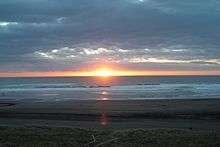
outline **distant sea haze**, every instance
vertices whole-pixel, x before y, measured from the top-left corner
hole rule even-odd
[[[33,100],[37,102],[54,101],[79,100],[116,100],[159,99],[216,99],[220,98],[220,76],[183,76],[151,77],[147,76],[145,77],[141,77],[107,77],[103,78],[99,77],[81,77],[37,78],[0,78],[0,99],[25,100]]]

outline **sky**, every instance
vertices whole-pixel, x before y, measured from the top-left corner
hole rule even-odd
[[[141,71],[145,73],[158,74],[174,73],[181,74],[195,74],[220,75],[220,0],[185,0],[181,1],[173,0],[2,0],[0,3],[0,76],[24,76],[37,75],[57,73],[69,72],[90,71],[102,67],[107,67],[116,70]]]

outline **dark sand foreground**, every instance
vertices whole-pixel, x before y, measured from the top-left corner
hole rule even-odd
[[[99,138],[95,143],[90,144],[90,146],[130,146],[134,147],[145,146],[201,146],[220,146],[220,100],[216,99],[190,100],[146,100],[114,101],[110,100],[102,101],[75,101],[75,100],[52,102],[45,102],[32,100],[26,101],[5,100],[0,100],[0,141],[2,146],[29,146],[83,146],[92,140],[94,135]],[[33,136],[22,142],[22,136]],[[101,143],[108,141],[103,145]],[[36,142],[31,142],[36,139]]]
[[[152,130],[140,129],[118,130],[104,130],[88,129],[70,128],[32,127],[0,127],[0,146],[3,147],[178,147],[220,147],[220,135],[216,133],[212,132],[207,132],[188,130],[166,129],[160,129]]]
[[[20,102],[5,100],[1,100],[0,104],[0,125],[44,125],[74,127],[97,128],[101,127],[120,128],[191,128],[196,129],[220,131],[220,100],[216,99],[204,100],[147,100],[113,101],[109,100],[105,101],[78,101],[74,100],[70,101],[48,102],[24,101],[18,101]]]

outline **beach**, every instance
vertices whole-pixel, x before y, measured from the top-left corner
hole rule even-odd
[[[46,125],[71,127],[100,128],[172,128],[176,128],[206,130],[220,131],[220,126],[218,125],[220,121],[220,100],[216,99],[204,99],[202,100],[126,100],[122,101],[102,100],[92,101],[84,100],[77,100],[57,102],[39,103],[29,101],[24,103],[13,101],[1,100],[0,114],[0,124],[3,125],[20,125],[18,126],[27,125]]]
[[[220,100],[216,99],[188,100],[130,100],[118,101],[106,100],[102,101],[74,100],[70,101],[42,103],[14,101],[10,100],[1,100],[0,104],[0,135],[1,141],[0,146],[23,146],[27,147],[34,146],[73,146],[109,146],[113,147],[122,146],[130,146],[134,147],[145,146],[183,146],[208,146],[217,146],[220,144],[219,140],[220,136]],[[96,142],[93,142],[94,135]],[[25,139],[21,136],[26,136]]]

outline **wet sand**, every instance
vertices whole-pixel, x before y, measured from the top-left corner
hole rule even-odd
[[[66,127],[98,128],[145,128],[149,129],[158,128],[174,128],[216,131],[220,133],[220,99],[187,100],[129,100],[125,101],[99,100],[100,101],[90,100],[81,101],[79,100],[57,101],[51,102],[33,100],[25,101],[27,100],[21,101],[10,100],[4,99],[6,100],[0,100],[0,126],[43,126]]]

